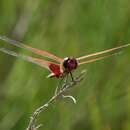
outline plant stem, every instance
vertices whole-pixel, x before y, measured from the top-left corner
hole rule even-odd
[[[37,125],[37,123],[36,122],[38,117],[40,113],[44,111],[46,109],[47,109],[50,104],[57,99],[65,98],[64,97],[64,93],[71,88],[84,79],[85,73],[85,71],[82,71],[84,72],[80,72],[82,73],[74,79],[75,80],[68,83],[63,84],[61,88],[57,93],[53,95],[49,101],[48,101],[43,105],[36,109],[30,118],[30,121],[26,130],[37,130],[40,126],[41,128],[41,125]]]

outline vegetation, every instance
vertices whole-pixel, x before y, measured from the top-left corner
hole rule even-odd
[[[22,42],[37,48],[45,50],[63,58],[70,55],[77,57],[91,53],[114,47],[128,43],[130,43],[130,14],[129,16],[130,9],[130,0],[60,0],[24,0],[20,1],[16,0],[0,0],[0,35],[4,35]],[[116,130],[130,130],[130,53],[130,48],[125,48],[121,54],[108,59],[79,67],[74,73],[75,76],[79,74],[83,69],[87,69],[87,74],[85,79],[76,87],[69,92],[68,93],[74,96],[77,100],[77,105],[73,104],[70,100],[64,100],[58,101],[50,105],[47,110],[40,114],[38,121],[44,125],[38,130]],[[58,80],[56,79],[47,79],[46,76],[48,71],[35,65],[14,57],[1,53],[0,54],[0,130],[25,130],[29,122],[29,118],[36,108],[47,102],[53,96]],[[22,49],[16,48],[9,45],[4,42],[0,41],[0,47],[5,47],[12,50],[37,57],[40,57]]]

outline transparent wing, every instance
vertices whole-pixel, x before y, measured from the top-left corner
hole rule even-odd
[[[106,54],[110,52],[115,52],[113,51],[119,50],[126,47],[130,46],[130,44],[128,44],[120,46],[110,49],[99,52],[94,53],[87,55],[77,58],[76,58],[80,63],[80,60],[82,60],[96,56],[103,54]]]
[[[112,54],[111,54],[100,57],[92,59],[82,62],[77,63],[80,65],[85,64],[86,64],[94,62],[108,58],[113,56],[117,54],[120,54],[118,53],[114,53]]]
[[[11,39],[5,36],[0,36],[0,40],[2,40],[12,45],[16,46],[20,48],[26,49],[30,51],[32,51],[32,52],[45,57],[52,59],[60,63],[64,60],[63,59],[56,56],[48,52],[34,48],[29,46],[17,41]]]
[[[47,61],[43,59],[35,58],[28,56],[18,53],[15,52],[7,49],[5,48],[0,48],[0,51],[13,56],[22,58],[23,59],[29,62],[31,62],[45,68],[49,70],[50,70],[49,67],[50,64],[54,64],[54,63]]]

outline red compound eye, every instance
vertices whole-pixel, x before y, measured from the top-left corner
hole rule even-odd
[[[77,68],[78,64],[76,59],[74,58],[66,58],[64,61],[63,65],[64,67],[67,71],[71,71]]]

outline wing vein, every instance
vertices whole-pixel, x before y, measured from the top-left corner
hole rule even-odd
[[[49,58],[56,61],[60,63],[64,60],[63,59],[56,56],[48,52],[34,48],[24,44],[18,41],[13,40],[5,36],[0,36],[0,40],[2,40],[14,46],[16,46],[23,49],[26,49],[36,54]]]
[[[86,64],[98,61],[111,57],[120,53],[114,53],[112,54],[111,54],[100,57],[88,60],[83,62],[79,62],[79,65]]]
[[[49,65],[52,63],[50,62],[49,62],[43,59],[35,58],[34,58],[30,56],[23,55],[23,54],[12,51],[5,48],[0,48],[0,51],[13,56],[22,58],[23,59],[29,62],[31,62],[45,68],[49,70],[50,70],[49,67]]]
[[[118,50],[126,47],[130,46],[130,44],[126,44],[126,45],[119,46],[114,48],[102,51],[94,53],[87,55],[77,58],[78,61],[92,57],[97,56],[103,54],[104,54]]]

